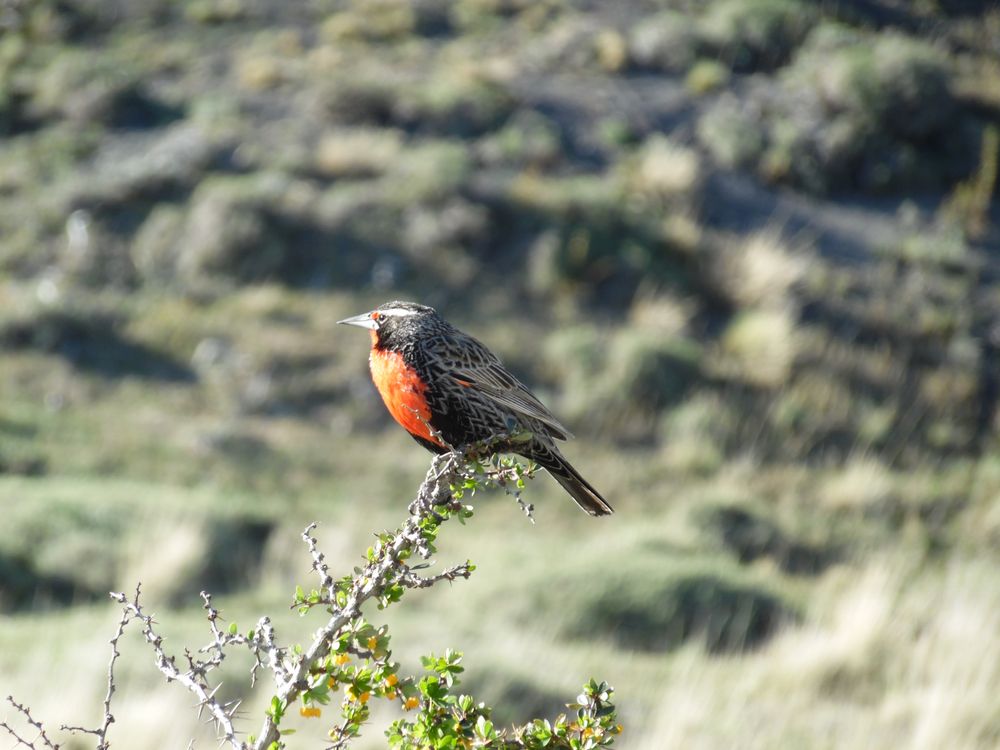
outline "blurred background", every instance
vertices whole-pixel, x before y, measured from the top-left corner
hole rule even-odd
[[[424,302],[490,345],[579,436],[565,452],[619,511],[602,522],[587,518],[544,476],[529,487],[538,522],[532,526],[508,497],[484,496],[471,526],[444,530],[441,562],[474,559],[480,570],[454,587],[419,593],[374,621],[391,623],[396,657],[413,672],[423,652],[466,651],[465,689],[497,705],[500,722],[556,715],[591,674],[616,686],[626,748],[993,748],[1000,745],[1000,458],[996,409],[1000,386],[1000,210],[995,192],[1000,146],[1000,11],[995,3],[952,0],[638,0],[610,3],[563,0],[3,0],[0,20],[0,695],[13,694],[49,723],[96,723],[116,613],[105,593],[141,582],[174,652],[208,641],[197,592],[213,590],[226,618],[246,628],[269,612],[284,643],[306,640],[316,623],[286,611],[294,584],[311,584],[300,529],[315,519],[335,570],[349,572],[377,530],[400,522],[429,457],[390,421],[367,376],[367,336],[334,322],[393,298]],[[136,750],[210,744],[185,692],[162,684],[148,649],[133,636],[124,641],[112,742]],[[357,747],[378,748],[394,706],[381,711]],[[239,695],[249,664],[233,657],[223,694]],[[323,734],[323,720],[296,719],[301,747]],[[258,728],[261,692],[240,726]]]

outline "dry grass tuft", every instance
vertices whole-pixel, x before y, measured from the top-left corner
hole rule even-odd
[[[784,309],[775,309],[743,312],[729,326],[721,339],[722,365],[724,370],[741,379],[759,387],[777,387],[787,382],[796,353],[795,326],[791,313]]]
[[[320,139],[316,148],[314,166],[322,174],[329,177],[356,177],[377,176],[387,171],[398,158],[403,144],[401,134],[394,130],[382,130],[370,128],[358,128],[356,129],[341,129],[326,133]]]
[[[702,176],[700,160],[696,151],[690,148],[677,144],[662,136],[653,136],[644,143],[637,156],[633,176],[635,187],[642,191],[665,197],[679,196],[689,194],[695,190]]]
[[[865,457],[855,457],[848,462],[823,483],[819,494],[825,506],[836,509],[869,507],[888,497],[894,486],[891,474],[883,464],[875,458]]]

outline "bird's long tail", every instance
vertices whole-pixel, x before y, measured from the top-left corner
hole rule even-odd
[[[601,495],[559,452],[554,446],[540,445],[536,443],[537,450],[533,450],[529,457],[539,463],[566,491],[583,510],[592,516],[610,515],[614,512],[612,507]]]

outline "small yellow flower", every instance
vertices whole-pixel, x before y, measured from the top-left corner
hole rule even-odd
[[[404,707],[407,711],[415,708],[419,705],[419,700],[415,697],[410,697],[405,700]]]
[[[317,707],[309,706],[304,706],[300,708],[300,716],[307,718],[319,718],[321,715],[321,709]]]
[[[388,690],[385,694],[386,699],[390,700],[391,701],[395,699],[397,695],[396,691],[394,690]]]
[[[365,704],[370,698],[370,692],[364,692],[359,695],[355,692],[353,686],[345,686],[345,695],[349,701],[358,701]]]
[[[385,684],[390,687],[395,686],[398,682],[398,678],[396,674],[389,674],[385,679]]]
[[[337,686],[337,681],[335,677],[330,677],[327,684],[329,689],[333,689]]]
[[[378,641],[377,637],[373,636],[367,640],[367,645],[370,650],[374,650],[377,647]]]
[[[349,662],[351,657],[348,653],[343,653],[337,655],[334,661],[336,665],[340,666],[345,664]]]
[[[614,729],[615,733],[620,735],[623,731],[623,727],[621,724],[617,724]]]

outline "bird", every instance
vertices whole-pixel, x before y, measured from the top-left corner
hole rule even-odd
[[[450,324],[433,308],[412,302],[390,301],[370,311],[337,322],[369,330],[371,341],[369,361],[372,379],[391,416],[422,446],[438,455],[502,435],[510,438],[490,447],[490,453],[508,452],[518,454],[544,467],[582,509],[593,517],[614,513],[609,503],[562,455],[555,443],[572,438],[571,433],[484,344]]]

